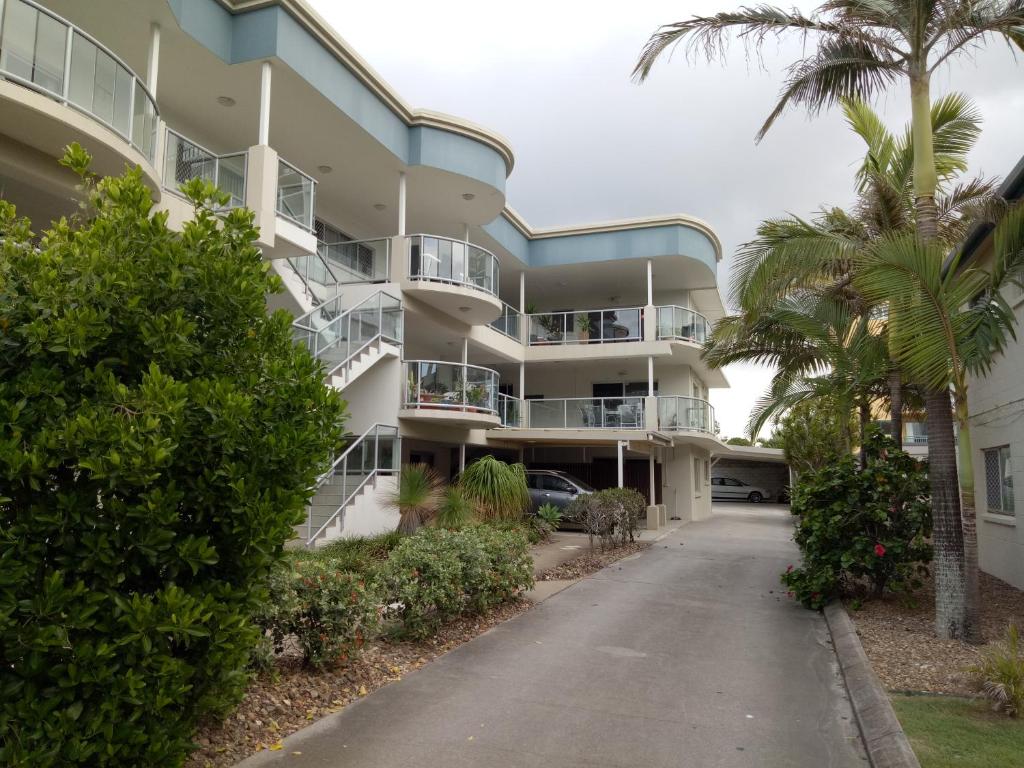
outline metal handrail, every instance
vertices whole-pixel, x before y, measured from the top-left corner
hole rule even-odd
[[[410,279],[443,282],[458,285],[465,285],[497,296],[499,287],[500,266],[498,258],[489,250],[465,240],[423,233],[409,235],[410,249],[414,241],[419,240],[420,252],[420,261],[418,273],[414,273],[410,258]],[[429,238],[465,247],[465,263],[463,273],[467,275],[465,279],[454,277],[452,261],[449,260],[448,275],[424,273],[425,260],[423,246],[424,238]],[[489,257],[493,275],[492,285],[489,287],[475,282],[468,277],[468,270],[470,249],[474,249]],[[440,257],[434,256],[434,260],[438,262],[438,271],[440,272]]]
[[[360,282],[387,282],[390,277],[391,237],[385,237],[367,238],[332,242],[318,241],[318,254],[321,248],[328,249],[346,246],[357,246],[369,243],[384,242],[385,265],[382,277],[370,276],[365,280],[338,280],[335,275],[335,279],[338,284],[348,284]],[[340,263],[327,251],[321,255],[322,260],[333,264],[336,268],[348,270],[348,266]]]
[[[658,339],[674,339],[704,343],[711,331],[712,325],[704,315],[689,308],[676,305],[659,305],[655,308],[656,314],[656,334]],[[696,320],[691,324],[695,331],[700,328],[704,334],[696,333],[689,335],[682,333],[675,333],[677,326],[675,319],[676,311],[688,313]],[[673,314],[673,320],[671,326],[672,333],[663,333],[663,324],[661,320],[663,310],[671,310]],[[683,323],[679,325],[680,330],[684,327]]]
[[[645,407],[645,396],[633,395],[610,397],[537,398],[524,401],[528,406],[528,428],[547,429],[553,428],[574,429],[644,429],[646,421]],[[533,412],[535,404],[562,403],[562,426],[541,426],[536,424]],[[584,406],[592,406],[596,410],[588,417],[588,411],[581,407],[580,412],[582,425],[569,427],[569,403],[579,403]],[[607,401],[618,403],[613,407],[605,406]],[[623,416],[629,416],[629,423],[624,425]],[[617,418],[608,418],[611,413],[616,413]],[[629,413],[622,411],[623,406],[630,409]]]
[[[286,262],[303,284],[305,293],[309,295],[315,305],[314,310],[328,300],[319,296],[313,288],[312,283],[317,282],[309,277],[311,259],[317,258],[325,271],[333,279],[328,283],[321,283],[321,285],[334,286],[337,294],[341,284],[328,264],[318,252],[299,257],[286,258]],[[296,260],[302,260],[304,269],[296,265]]]
[[[658,404],[658,429],[663,430],[690,430],[713,434],[715,422],[714,407],[705,399],[688,396],[662,396],[657,396]],[[681,401],[700,404],[696,406],[686,405],[687,418],[681,421],[679,417],[679,406]],[[675,407],[673,412],[663,408],[663,404],[672,403]],[[702,415],[696,420],[689,417],[695,409]]]
[[[353,360],[374,343],[386,341],[402,344],[404,315],[401,300],[386,291],[378,290],[351,307],[340,312],[318,328],[312,322],[314,315],[332,311],[328,304],[322,304],[293,321],[293,328],[306,333],[306,346],[315,357],[322,359],[325,351],[345,343],[349,345],[345,357],[329,366],[326,371],[327,376],[333,375],[342,367],[348,368]],[[377,332],[352,351],[352,315],[375,299],[377,303]],[[396,311],[399,315],[395,335],[384,333],[384,297],[397,301],[397,306],[388,309],[388,313]],[[319,346],[320,336],[332,326],[339,326],[343,323],[347,323],[345,334],[339,333],[325,345]],[[341,299],[340,295],[331,301],[336,303]]]
[[[276,213],[311,232],[315,230],[315,196],[317,182],[315,178],[299,169],[294,165],[279,157],[278,180],[277,192],[275,209]],[[302,220],[290,210],[281,210],[289,208],[284,203],[284,198],[281,193],[280,182],[280,165],[285,166],[310,183],[310,191],[309,210],[307,215],[308,221]]]
[[[222,161],[227,158],[241,156],[243,160],[242,176],[243,188],[242,192],[244,196],[248,178],[248,154],[245,150],[220,154],[215,153],[167,126],[166,131],[167,136],[174,136],[182,142],[207,155],[213,163],[214,171],[212,182],[220,191],[228,192],[220,188],[220,171]],[[175,169],[169,169],[168,165],[172,162],[165,149],[163,173],[163,188],[175,194],[180,194],[178,187],[189,180],[179,181]],[[239,207],[245,205],[244,197],[235,203],[234,199],[230,201],[227,207]],[[178,186],[172,186],[167,183],[171,179],[178,182]],[[165,148],[170,148],[170,142],[165,142]]]
[[[395,443],[392,453],[393,463],[400,466],[400,439],[398,426],[375,423],[364,432],[335,459],[328,470],[317,478],[314,490],[321,488],[330,478],[340,473],[342,477],[342,501],[336,509],[316,531],[312,531],[313,519],[312,505],[308,508],[307,519],[307,548],[312,545],[324,530],[332,524],[369,481],[380,474],[392,474],[398,471],[398,466],[380,467],[380,432],[382,428],[392,431]],[[349,455],[358,447],[362,446],[372,431],[374,442],[373,462],[366,476],[349,493],[346,481]]]
[[[18,84],[46,95],[63,104],[87,115],[124,138],[150,161],[154,161],[159,110],[156,100],[145,83],[123,59],[90,34],[66,19],[33,0],[7,0],[7,3],[21,3],[51,18],[66,28],[64,58],[61,70],[61,93],[8,70],[0,70],[2,77]],[[128,111],[128,129],[124,131],[83,105],[78,104],[70,98],[73,39],[76,34],[108,56],[131,77]],[[141,146],[135,141],[136,95],[137,90],[141,91],[152,110],[153,128],[148,147]],[[0,0],[0,41],[2,37],[7,5]],[[33,46],[33,69],[35,51]]]
[[[643,340],[643,315],[644,311],[642,307],[619,307],[615,308],[589,309],[534,313],[527,315],[530,337],[529,342],[531,346],[556,344],[599,343],[638,341]],[[636,328],[635,333],[626,327],[626,336],[605,337],[606,315],[636,312]],[[577,316],[587,316],[587,337],[582,337],[576,325]],[[540,333],[534,333],[539,328],[548,334],[542,338]],[[590,336],[591,330],[596,327],[598,336]],[[592,315],[598,315],[596,322]],[[544,318],[558,319],[544,321]],[[554,327],[548,327],[548,322]]]
[[[416,409],[426,407],[465,411],[471,408],[497,414],[497,390],[500,380],[500,374],[492,369],[467,363],[455,363],[450,361],[428,360],[405,360],[407,374],[404,395],[404,407]],[[460,383],[461,399],[457,402],[426,402],[422,401],[422,376],[417,374],[414,387],[412,383],[412,365],[431,365],[462,369],[462,375]],[[487,399],[494,407],[469,402],[467,381],[469,368],[482,372],[492,379],[489,388],[491,392]]]
[[[499,392],[497,396],[498,411],[502,427],[521,427],[524,413],[524,400]],[[514,424],[510,423],[509,412],[510,408],[515,410],[516,416]]]

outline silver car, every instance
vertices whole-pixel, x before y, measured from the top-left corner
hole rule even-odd
[[[740,480],[729,477],[711,477],[712,499],[744,500],[753,503],[759,503],[771,498],[770,492],[765,488],[748,484]]]
[[[563,511],[578,495],[593,493],[594,489],[583,481],[567,473],[553,470],[527,470],[527,479],[531,504],[531,512],[535,513],[538,508],[545,504],[551,504]],[[574,525],[569,521],[564,521],[564,525],[568,527]]]

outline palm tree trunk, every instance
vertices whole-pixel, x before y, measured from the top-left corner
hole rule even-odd
[[[926,393],[926,412],[929,446],[929,478],[933,519],[933,533],[936,606],[936,631],[940,638],[965,638],[968,623],[966,605],[966,574],[964,544],[954,440],[952,413],[949,391],[941,390]]]
[[[979,644],[983,641],[980,618],[980,594],[975,499],[975,491],[973,467],[973,455],[966,403],[966,399],[957,397],[957,418],[959,429],[959,439],[958,448],[961,506],[961,519],[965,560],[966,578],[966,625],[963,639],[969,642]]]
[[[870,422],[870,408],[867,400],[862,400],[858,405],[859,427],[860,457],[859,461],[861,470],[867,469],[867,456],[865,448],[867,433],[867,428]]]
[[[949,391],[945,390],[926,393],[925,401],[929,440],[929,475],[932,497],[934,559],[936,600],[936,631],[940,638],[967,638],[970,625],[967,605],[969,569],[965,560],[964,533],[960,510],[960,499]],[[911,64],[912,135],[914,162],[914,190],[917,235],[924,243],[932,243],[938,239],[938,215],[934,197],[938,182],[935,168],[929,78],[925,69],[927,62],[925,55],[920,62]],[[977,579],[976,571],[971,577]]]
[[[897,448],[902,449],[903,437],[903,421],[902,378],[898,368],[894,367],[889,374],[890,404],[891,436]]]

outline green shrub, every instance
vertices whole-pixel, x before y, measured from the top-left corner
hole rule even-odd
[[[455,531],[438,528],[427,528],[403,541],[393,552],[379,572],[380,584],[388,615],[400,623],[399,634],[420,638],[428,636],[443,623],[465,612],[481,612],[532,586],[532,561],[528,553],[528,542],[521,533],[498,530],[489,525],[478,525]]]
[[[370,537],[357,537],[336,540],[316,550],[290,553],[290,558],[298,560],[314,558],[327,562],[336,570],[367,574],[371,573],[385,561],[393,549],[406,537],[397,530]]]
[[[377,590],[365,574],[340,571],[331,561],[323,558],[295,559],[276,568],[272,576],[268,599],[255,619],[276,654],[281,654],[290,638],[294,638],[307,665],[317,666],[345,660],[356,654],[366,640],[376,636],[380,626],[381,604]]]
[[[252,213],[240,209],[217,215],[209,206],[224,196],[198,179],[187,186],[197,213],[181,234],[168,230],[166,213],[153,213],[150,193],[137,169],[86,187],[87,207],[71,221],[60,221],[37,242],[6,201],[0,204],[0,765],[176,766],[182,763],[199,716],[224,710],[240,698],[258,632],[249,619],[265,598],[267,578],[301,515],[318,472],[337,445],[343,403],[323,381],[321,365],[293,343],[289,317],[282,312],[267,316],[265,296],[281,289],[255,246]],[[89,156],[72,147],[66,162],[85,176]]]
[[[925,573],[933,552],[926,541],[932,531],[926,472],[918,462],[893,446],[892,440],[871,427],[864,447],[868,466],[860,471],[853,457],[848,456],[831,466],[802,474],[793,492],[792,512],[800,517],[795,539],[803,555],[802,567],[790,566],[781,578],[793,596],[809,608],[820,608],[832,599],[867,585],[878,596],[886,589],[899,590],[918,585],[917,575]]]
[[[574,498],[564,513],[566,518],[582,526],[589,535],[592,547],[594,538],[598,538],[603,548],[622,546],[635,540],[635,535],[640,517],[646,509],[646,502],[643,496],[633,489],[623,488],[612,488],[589,494],[580,494]]]
[[[518,520],[523,518],[530,505],[530,499],[524,466],[520,464],[509,465],[490,455],[486,455],[466,468],[458,478],[458,485],[476,504],[481,518],[493,520]]]
[[[538,540],[545,540],[550,537],[551,533],[558,529],[562,521],[562,513],[561,509],[550,503],[545,503],[538,508],[535,515],[530,520],[532,527],[537,530]]]
[[[983,651],[980,663],[970,668],[969,672],[982,695],[990,702],[994,710],[1015,718],[1024,713],[1024,645],[1021,641],[1019,630],[1015,624],[1008,626],[1005,638]]]

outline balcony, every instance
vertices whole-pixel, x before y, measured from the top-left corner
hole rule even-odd
[[[450,315],[470,325],[488,324],[502,314],[503,304],[498,298],[499,266],[497,258],[489,251],[464,241],[430,235],[419,234],[408,237],[408,272],[402,288]]]
[[[202,178],[212,183],[229,196],[226,208],[245,206],[247,152],[238,152],[222,155],[217,155],[168,128],[166,135],[163,175],[164,187],[172,192],[178,193],[180,186],[196,178]]]
[[[711,324],[704,316],[690,309],[672,305],[656,307],[657,323],[656,333],[659,340],[684,341],[702,345],[706,342],[711,330]]]
[[[424,421],[457,426],[487,428],[500,426],[498,396],[499,374],[493,370],[473,365],[436,361],[407,361],[403,403],[399,418]]]
[[[489,326],[504,335],[518,342],[522,339],[521,332],[523,315],[509,304],[502,302],[502,314],[497,318],[489,323]]]
[[[66,20],[31,0],[7,0],[2,5],[3,16],[0,20],[0,77],[37,92],[88,117],[121,137],[152,164],[155,154],[158,111],[155,101],[140,78],[115,54],[92,37]]]
[[[633,430],[645,428],[645,397],[532,399],[525,401],[525,429],[602,429]]]
[[[714,434],[715,430],[714,408],[705,400],[697,398],[681,396],[658,396],[658,430],[663,431],[693,431]]]
[[[638,307],[628,308],[571,311],[534,314],[529,315],[529,346],[592,344],[600,344],[643,340],[643,309]]]

